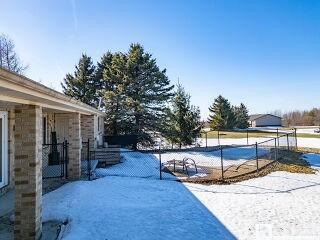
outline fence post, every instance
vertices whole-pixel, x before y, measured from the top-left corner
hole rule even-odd
[[[207,132],[205,132],[206,142],[206,149],[207,147]]]
[[[218,144],[220,147],[220,132],[218,128]]]
[[[298,149],[297,144],[297,130],[298,129],[294,128],[295,138],[295,149],[297,150]]]
[[[247,145],[249,145],[249,139],[248,141],[249,136],[248,132],[249,134],[248,128],[247,130],[247,136],[246,134],[247,138]]]
[[[90,153],[90,140],[88,137],[88,141],[87,145],[88,143],[87,150],[87,158],[88,170],[87,168],[88,174],[88,179],[90,182],[91,178],[91,168]]]
[[[68,163],[69,159],[68,152],[68,142],[66,139],[64,142],[65,148],[64,146],[65,154],[65,160],[64,158],[65,162],[65,176],[67,180],[68,178]]]
[[[61,168],[61,177],[62,179],[65,175],[65,166],[64,168],[65,164],[65,141],[63,141],[62,144],[62,162],[60,159],[59,163],[62,167]]]
[[[162,141],[160,138],[159,149],[159,169],[160,173],[159,171],[160,176],[160,180],[162,180],[162,167],[161,152],[161,145]]]
[[[275,138],[275,151],[274,149],[275,153],[275,160],[277,160],[278,151],[277,146],[277,138]]]
[[[257,173],[259,171],[258,162],[258,144],[256,141],[255,145],[256,157],[256,161]]]
[[[224,178],[224,173],[223,158],[223,149],[221,145],[220,147],[220,152],[221,166],[221,175],[222,181]]]
[[[286,135],[287,139],[287,150],[290,150],[289,143],[289,134]]]

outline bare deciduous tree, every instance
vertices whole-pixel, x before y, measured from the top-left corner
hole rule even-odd
[[[15,51],[15,46],[13,42],[7,35],[1,33],[0,38],[0,67],[2,67],[19,74],[23,74],[24,72],[28,67],[28,66],[23,65],[20,59]]]
[[[298,110],[285,113],[283,116],[284,124],[286,126],[319,126],[320,124],[320,109],[318,108],[313,108],[313,109],[306,111],[308,110],[302,111],[298,111]]]

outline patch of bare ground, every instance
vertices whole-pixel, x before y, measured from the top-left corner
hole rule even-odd
[[[299,152],[306,153],[320,153],[320,148],[312,148],[302,147],[298,147],[297,151]]]

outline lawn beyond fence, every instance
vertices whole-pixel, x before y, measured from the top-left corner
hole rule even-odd
[[[296,129],[284,129],[274,128],[276,129],[265,130],[261,130],[243,129],[239,130],[221,131],[217,130],[203,131],[200,133],[200,137],[198,141],[197,142],[198,145],[207,147],[210,146],[218,145],[222,145],[227,141],[224,141],[224,139],[228,140],[237,139],[243,139],[243,144],[247,144],[248,145],[257,139],[269,139],[281,136],[281,135],[294,132],[296,135]]]

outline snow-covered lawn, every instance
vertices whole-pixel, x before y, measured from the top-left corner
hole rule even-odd
[[[98,177],[111,176],[137,177],[159,179],[160,175],[160,164],[158,159],[156,155],[150,154],[145,154],[138,152],[131,151],[129,150],[121,149],[121,163],[107,168],[98,168],[95,173]],[[173,175],[166,173],[162,173],[164,178],[169,179],[174,179]]]
[[[138,240],[165,239],[171,240],[186,239],[233,239],[233,237],[225,227],[189,192],[185,186],[178,182],[174,181],[156,180],[150,179],[122,177],[107,177],[89,182],[80,181],[67,184],[53,192],[45,195],[43,201],[43,221],[54,219],[63,220],[69,219],[68,227],[63,239],[66,240],[88,240],[86,239],[103,240],[130,240],[134,239]]]
[[[320,138],[300,138],[298,137],[297,139],[297,143],[298,147],[317,148],[320,148]]]
[[[159,167],[157,157],[150,154],[132,153],[120,153],[129,160],[103,171],[99,169],[106,177],[90,182],[81,181],[70,183],[44,196],[43,203],[43,220],[69,220],[68,227],[63,239],[174,239],[231,239],[235,237],[241,239],[312,239],[320,239],[320,174],[296,174],[284,172],[275,172],[266,176],[230,185],[214,185],[208,186],[187,183],[183,184],[175,181],[157,180]],[[320,154],[306,154],[307,159],[315,169],[320,169]],[[125,177],[108,175],[119,175],[132,168],[132,172]],[[146,175],[141,173],[141,166],[151,169]]]
[[[113,176],[132,177],[137,177],[159,179],[160,177],[159,167],[160,169],[159,154],[147,154],[121,149],[121,163],[107,168],[100,168],[96,169],[95,173],[97,177]],[[221,167],[221,161],[220,150],[215,151],[197,151],[199,152],[193,151],[169,152],[161,154],[162,165],[169,161],[174,159],[177,160],[181,160],[185,158],[189,158],[193,159],[198,167],[199,173],[202,170],[198,166],[207,167]],[[242,164],[248,160],[256,158],[255,146],[243,146],[245,147],[229,148],[223,149],[223,166],[238,165]],[[175,177],[168,173],[162,172],[162,177],[165,179],[170,179],[175,180]],[[258,153],[259,156],[265,155],[268,150],[263,148],[259,148]]]
[[[196,164],[200,166],[213,167],[221,167],[221,156],[220,149],[216,151],[200,152],[201,151],[183,152],[170,152],[162,154],[161,157],[162,162],[164,163],[173,159],[177,160],[181,160],[184,158],[190,158],[194,160]],[[252,159],[256,156],[255,147],[252,146],[246,147],[229,148],[223,149],[223,156],[224,166],[237,165],[242,164],[248,160]],[[267,153],[267,149],[259,148],[258,154],[261,156]],[[157,157],[159,155],[154,155]]]
[[[320,239],[320,230],[319,226],[320,222],[320,174],[298,174],[283,172],[275,172],[264,177],[250,180],[230,185],[214,185],[208,186],[192,184],[185,184],[192,193],[239,239]],[[314,154],[306,154],[307,159],[316,169],[320,169],[320,155]]]
[[[221,138],[218,142],[218,139],[216,138],[208,138],[207,141],[207,146],[218,146],[220,140],[220,145],[246,145],[247,143],[247,138]],[[270,138],[249,138],[248,144],[255,144],[256,142],[260,142],[272,139]],[[200,146],[206,146],[206,142],[205,138],[199,138],[197,142]]]
[[[297,133],[301,133],[312,134],[319,135],[319,133],[315,133],[314,131],[320,128],[318,127],[310,127],[308,128],[299,128],[297,129]]]

